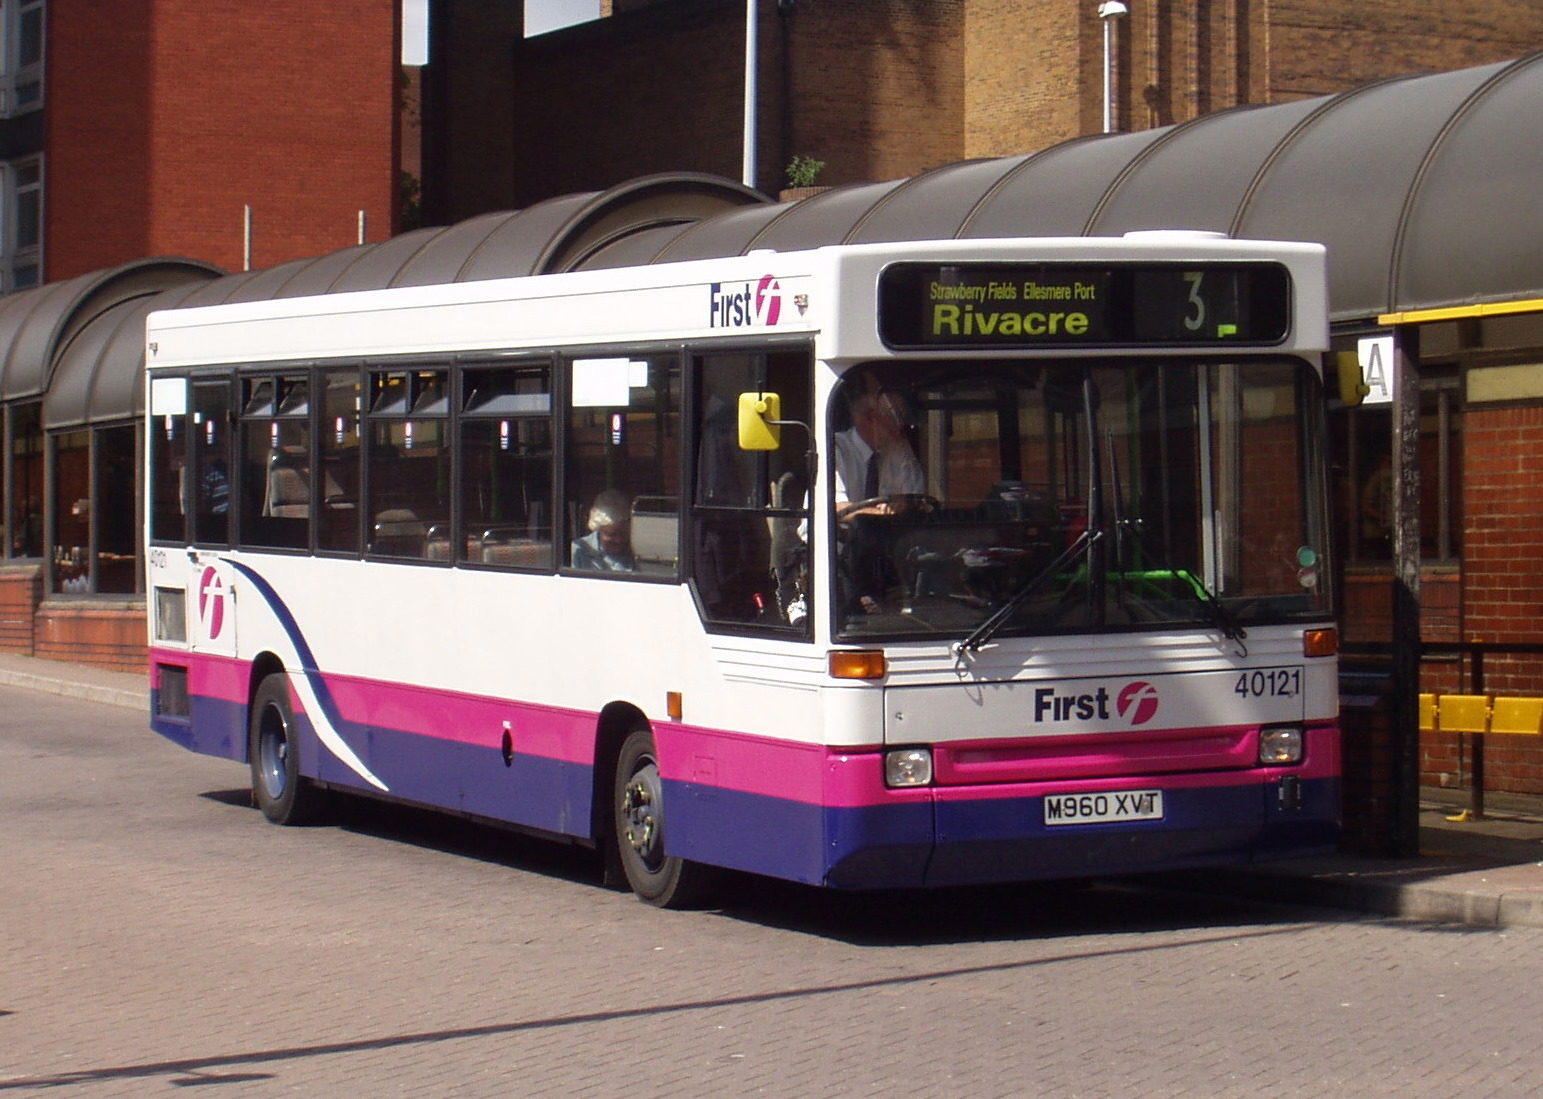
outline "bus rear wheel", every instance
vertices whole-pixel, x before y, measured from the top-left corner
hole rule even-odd
[[[287,678],[284,674],[272,674],[262,679],[254,696],[250,714],[248,748],[254,800],[267,819],[277,824],[298,825],[314,820],[321,810],[323,795],[300,771],[299,740],[294,721]]]
[[[663,787],[654,740],[648,727],[642,725],[628,734],[618,756],[613,798],[614,833],[618,857],[629,887],[641,900],[661,908],[686,908],[701,904],[709,887],[708,867],[665,853],[665,821]]]

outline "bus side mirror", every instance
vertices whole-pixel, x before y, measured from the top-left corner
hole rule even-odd
[[[780,395],[776,393],[745,392],[738,396],[738,444],[741,449],[751,451],[776,451],[780,445],[780,424],[781,420]]]
[[[1364,380],[1358,354],[1353,351],[1341,351],[1336,353],[1338,382],[1341,399],[1346,406],[1352,407],[1359,406],[1370,392],[1370,388]]]

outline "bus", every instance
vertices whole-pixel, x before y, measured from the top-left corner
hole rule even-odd
[[[1328,336],[1324,249],[1184,231],[1105,238],[910,241],[164,310],[147,319],[147,557],[152,728],[187,749],[249,764],[256,805],[279,825],[311,820],[342,792],[422,806],[595,848],[606,880],[660,907],[703,904],[725,869],[841,889],[898,889],[1161,871],[1321,853],[1338,842],[1337,648],[1325,486],[1322,367]]]

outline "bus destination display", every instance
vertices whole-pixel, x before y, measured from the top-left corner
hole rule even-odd
[[[889,347],[914,349],[1073,346],[1146,346],[1217,343],[1267,345],[1282,342],[1289,328],[1290,290],[1287,269],[1275,263],[1164,263],[1091,266],[1080,264],[943,264],[900,263],[890,266],[880,275],[878,309],[879,335]]]

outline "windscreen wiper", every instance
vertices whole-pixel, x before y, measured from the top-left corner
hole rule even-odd
[[[1011,618],[1016,609],[1042,588],[1047,581],[1055,575],[1080,553],[1084,552],[1103,537],[1103,531],[1089,528],[1084,530],[1065,551],[1041,572],[1019,588],[969,635],[953,647],[956,655],[977,651],[991,640]]]
[[[1244,641],[1248,633],[1236,618],[1207,587],[1202,580],[1187,569],[1178,569],[1167,562],[1163,555],[1148,546],[1141,528],[1141,521],[1124,514],[1113,433],[1108,432],[1106,438],[1115,497],[1114,501],[1117,561],[1122,560],[1121,545],[1127,532],[1135,544],[1160,566],[1155,575],[1151,572],[1143,574],[1144,578],[1157,579],[1165,574],[1168,579],[1179,581],[1207,613],[1210,620],[1226,638],[1238,646],[1240,656],[1247,656],[1247,647]]]
[[[1117,526],[1123,531],[1129,531],[1134,541],[1157,562],[1159,568],[1133,574],[1119,573],[1122,577],[1134,575],[1142,579],[1168,579],[1178,582],[1181,586],[1206,613],[1206,617],[1226,638],[1238,645],[1241,655],[1247,655],[1247,647],[1244,641],[1248,633],[1236,617],[1204,583],[1199,577],[1189,570],[1173,567],[1148,547],[1140,531],[1138,521],[1117,518]]]

